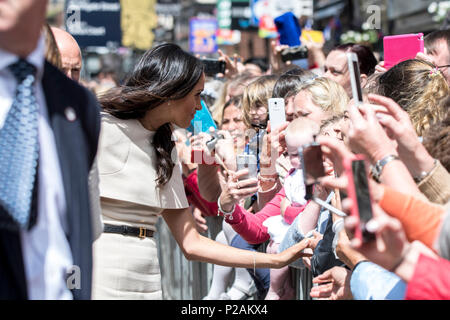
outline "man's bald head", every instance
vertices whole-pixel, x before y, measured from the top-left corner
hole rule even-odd
[[[81,51],[75,39],[67,32],[61,29],[52,26],[52,30],[61,55],[62,65],[64,72],[67,76],[73,80],[78,82],[80,77],[80,73],[82,65]]]

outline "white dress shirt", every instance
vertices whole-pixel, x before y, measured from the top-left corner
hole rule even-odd
[[[25,59],[37,68],[37,80],[35,84],[36,99],[39,105],[39,113],[38,120],[40,151],[39,163],[38,196],[38,215],[36,225],[29,231],[21,231],[23,258],[29,299],[74,299],[66,283],[67,273],[73,265],[73,260],[68,240],[65,233],[68,229],[67,225],[66,206],[61,171],[53,133],[49,123],[45,98],[41,82],[43,74],[44,62],[45,38],[41,37],[35,50]],[[7,67],[17,61],[17,56],[0,49],[0,130],[3,126],[5,119],[12,104],[18,82]]]

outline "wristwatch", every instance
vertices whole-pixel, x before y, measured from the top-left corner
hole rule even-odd
[[[233,214],[235,210],[235,205],[233,205],[232,210],[229,212],[224,211],[221,207],[220,202],[220,195],[217,201],[218,209],[222,214],[223,214],[224,218],[231,221],[232,219],[233,221]]]
[[[379,160],[373,165],[371,170],[371,174],[375,181],[380,182],[380,177],[383,169],[386,164],[394,160],[399,160],[399,157],[396,155],[389,155]]]

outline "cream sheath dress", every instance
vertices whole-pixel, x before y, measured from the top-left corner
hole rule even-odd
[[[97,158],[98,162],[100,198],[103,223],[136,227],[144,227],[156,232],[155,224],[160,213],[165,209],[179,209],[188,207],[179,164],[175,165],[171,180],[162,188],[156,186],[155,155],[151,142],[155,133],[144,128],[138,120],[121,120],[109,114],[102,113],[102,120],[99,147]],[[157,247],[154,238],[142,238],[111,233],[103,233],[94,243],[93,288],[92,299],[162,299],[160,267],[158,262]]]

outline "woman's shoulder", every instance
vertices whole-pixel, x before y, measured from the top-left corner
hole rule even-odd
[[[112,135],[117,134],[121,135],[124,133],[123,132],[120,128],[121,124],[124,124],[126,120],[123,120],[116,117],[111,114],[104,112],[100,112],[101,118],[101,129],[102,133],[106,132],[108,137]]]
[[[143,142],[148,143],[148,139],[151,138],[154,132],[146,130],[140,123],[138,119],[121,119],[111,114],[105,112],[101,112],[101,133],[103,140],[106,140],[113,144],[115,140],[120,139],[127,139],[137,143]]]
[[[121,119],[109,113],[103,111],[100,113],[101,117],[101,121],[102,127],[105,127],[110,129],[117,128],[117,129],[122,125],[132,123],[133,120],[131,120]]]
[[[100,142],[100,146],[107,146],[116,145],[120,141],[122,142],[127,139],[128,141],[126,131],[122,129],[128,125],[124,122],[128,120],[123,120],[116,117],[108,113],[102,112],[101,115],[101,123]]]

